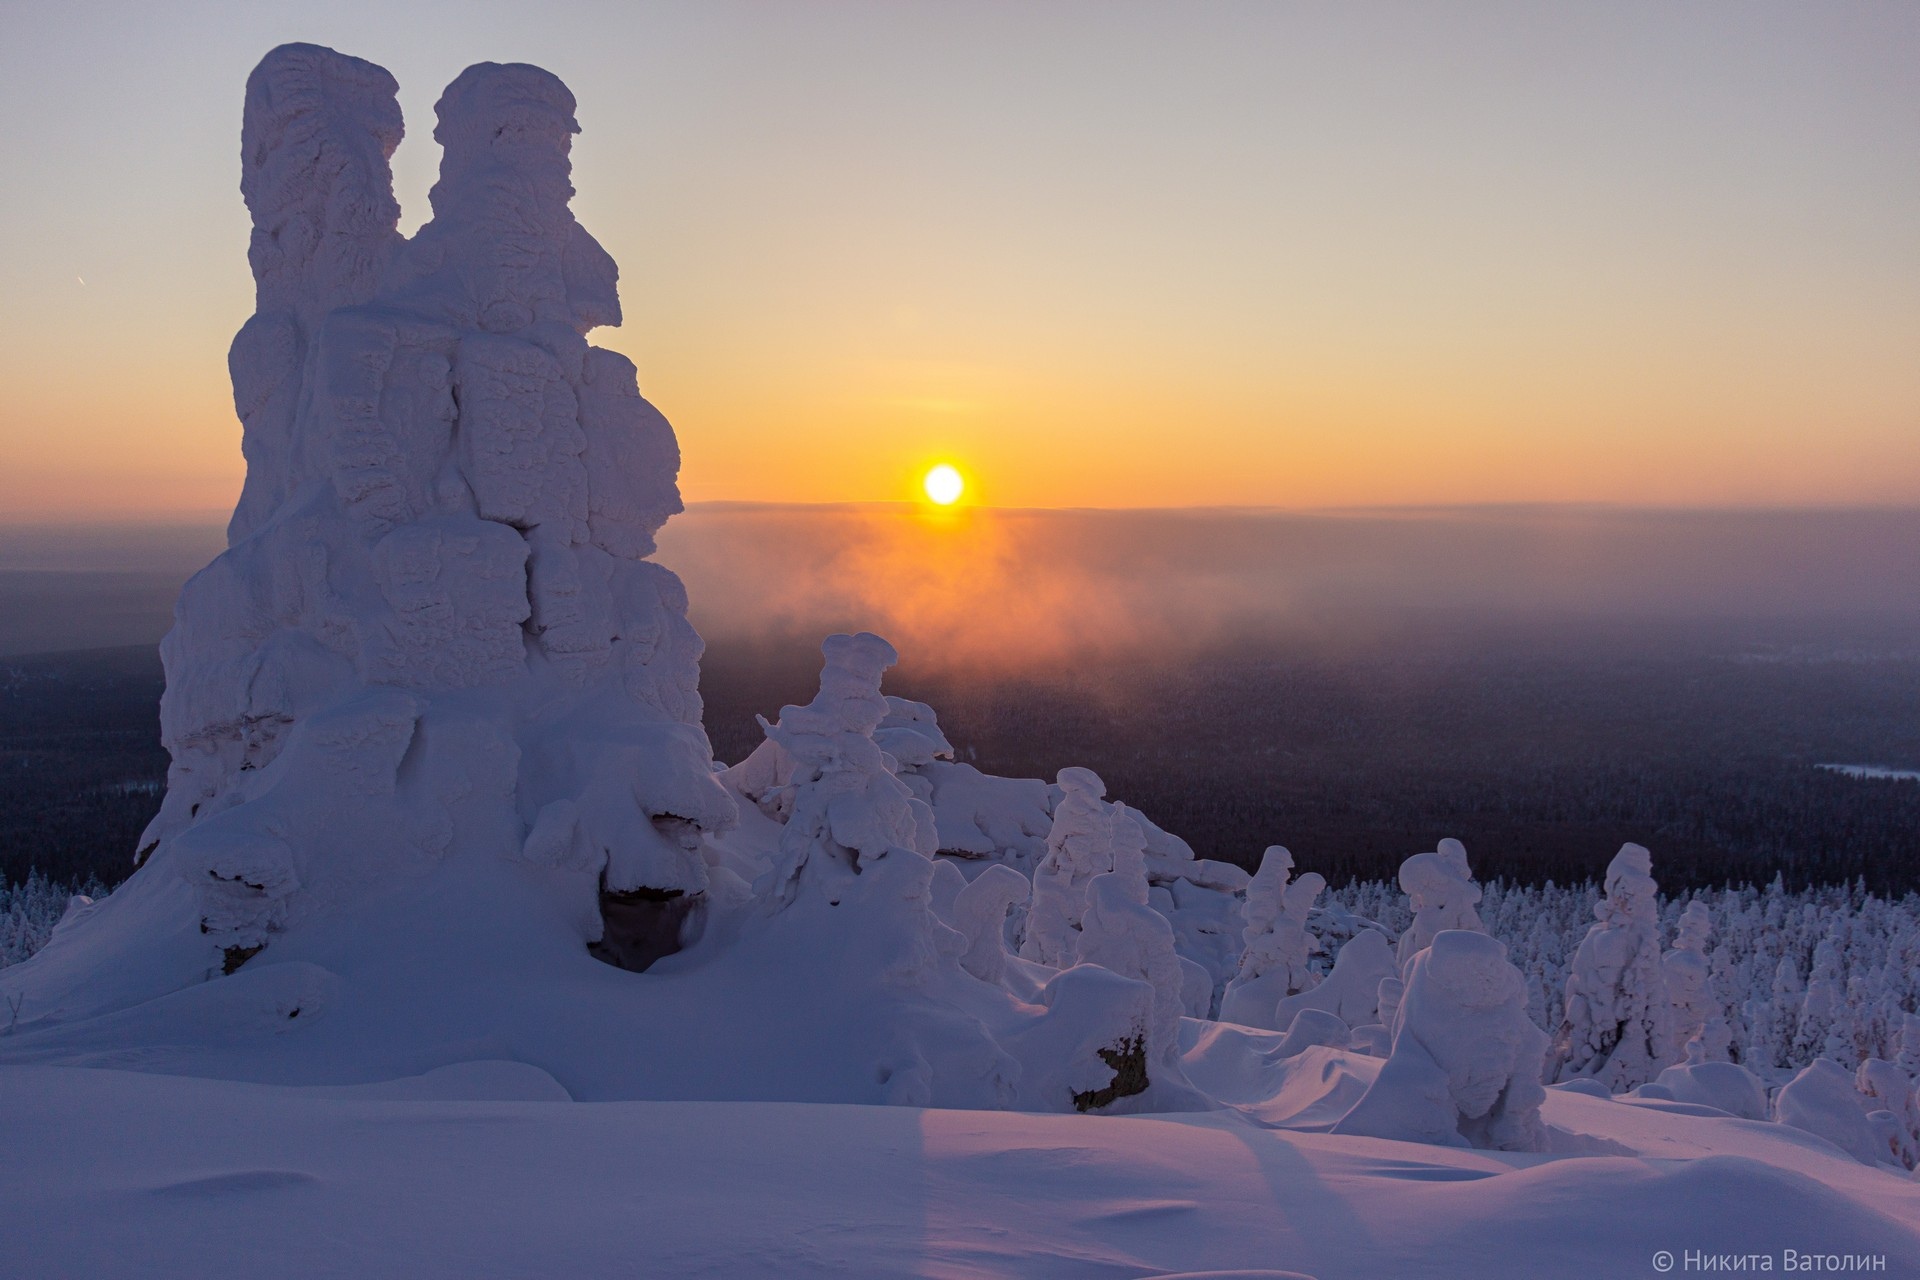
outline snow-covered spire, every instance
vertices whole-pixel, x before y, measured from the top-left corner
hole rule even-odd
[[[1609,864],[1604,883],[1605,897],[1594,907],[1597,920],[1577,949],[1568,981],[1565,1018],[1555,1045],[1556,1078],[1593,1077],[1617,1094],[1656,1077],[1667,1042],[1668,999],[1662,983],[1657,886],[1651,874],[1651,854],[1643,846],[1625,844]]]
[[[537,325],[558,325],[577,333],[621,321],[614,262],[571,214],[570,139],[579,132],[573,96],[559,79],[543,69],[525,64],[482,63],[468,68],[448,86],[436,106],[435,140],[444,148],[439,178],[429,195],[435,218],[409,245],[403,266],[417,291],[433,298],[456,324],[496,333],[515,333]]]
[[[241,190],[253,222],[248,255],[256,287],[256,313],[237,333],[228,356],[235,406],[243,426],[242,450],[248,464],[245,485],[228,529],[235,543],[255,531],[286,497],[296,469],[294,420],[303,388],[303,366],[322,319],[335,309],[369,302],[401,242],[389,160],[404,135],[396,82],[382,67],[318,46],[292,43],[273,50],[255,69],[247,81],[241,150]]]

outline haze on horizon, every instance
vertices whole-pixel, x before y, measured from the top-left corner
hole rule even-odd
[[[395,71],[410,133],[394,161],[407,229],[422,221],[439,151],[430,138],[436,89],[477,59],[535,61],[563,76],[580,99],[576,210],[623,267],[627,325],[595,336],[637,360],[644,389],[678,428],[689,500],[824,502],[906,499],[932,460],[960,462],[978,502],[1017,507],[1609,502],[1642,505],[1916,504],[1920,488],[1920,8],[1887,5],[1459,6],[648,4],[616,13],[562,0],[533,8],[344,3],[313,13],[242,4],[20,6],[0,55],[0,97],[15,125],[1,142],[0,507],[14,519],[164,517],[229,509],[242,472],[224,352],[252,305],[237,158],[242,83],[261,53],[287,39],[331,44]]]

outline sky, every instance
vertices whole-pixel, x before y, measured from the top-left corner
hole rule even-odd
[[[1536,4],[419,3],[8,3],[0,75],[0,515],[20,520],[203,517],[231,507],[242,473],[224,352],[253,306],[237,165],[242,90],[249,68],[276,42],[313,40],[383,64],[398,77],[410,136],[394,160],[405,230],[422,221],[435,165],[431,104],[460,69],[476,60],[535,61],[566,79],[580,101],[574,211],[620,263],[627,324],[594,336],[636,360],[645,392],[677,425],[690,501],[851,502],[905,499],[931,461],[959,464],[978,502],[1016,507],[1343,506],[1564,502],[1683,506],[1920,504],[1920,5],[1839,3]]]

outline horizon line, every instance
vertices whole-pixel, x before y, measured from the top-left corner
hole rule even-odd
[[[955,520],[975,511],[1020,515],[1237,515],[1249,517],[1323,517],[1593,514],[1602,515],[1878,515],[1920,514],[1920,501],[1841,503],[1642,503],[1586,500],[1436,503],[1343,504],[1320,506],[1213,504],[1100,506],[1081,505],[1027,506],[974,503],[939,510],[917,500],[846,500],[813,502],[790,500],[713,499],[688,502],[679,514],[692,515],[707,511],[821,512],[865,510],[921,514]],[[226,524],[232,512],[223,510],[119,516],[0,516],[0,533],[30,530],[195,529]]]

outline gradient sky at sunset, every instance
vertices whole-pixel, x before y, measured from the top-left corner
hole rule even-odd
[[[595,339],[628,353],[681,436],[688,499],[827,501],[910,498],[929,461],[960,462],[978,501],[1010,505],[1323,505],[1562,501],[1671,504],[1920,503],[1920,6],[1908,4],[1215,4],[541,3],[10,4],[0,56],[0,516],[200,515],[231,506],[242,473],[224,352],[252,306],[237,158],[242,88],[251,65],[276,42],[310,39],[382,63],[399,77],[409,133],[395,164],[406,229],[422,220],[435,164],[431,103],[462,66],[485,59],[538,62],[566,79],[580,100],[575,211],[620,263],[628,323]]]

